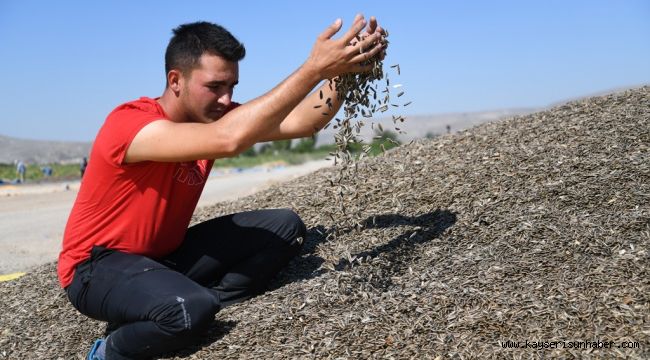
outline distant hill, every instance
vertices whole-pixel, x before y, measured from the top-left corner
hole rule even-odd
[[[388,118],[366,119],[363,121],[367,124],[361,129],[361,137],[368,141],[375,135],[374,132],[377,127],[372,128],[371,123],[372,122],[381,124],[383,129],[397,133],[396,126],[401,131],[406,132],[398,135],[399,140],[403,142],[434,135],[442,135],[447,133],[447,124],[450,128],[450,132],[456,132],[480,124],[503,119],[519,115],[525,115],[541,110],[534,108],[515,108],[511,109],[502,109],[490,111],[434,114],[426,115],[404,116],[405,121],[394,124],[390,116]],[[330,125],[327,129],[321,130],[318,134],[317,145],[332,143],[334,142],[334,134],[338,131]]]
[[[16,138],[0,135],[0,163],[12,163],[16,160],[21,160],[27,163],[36,163],[40,164],[47,163],[56,163],[77,162],[85,156],[88,156],[92,143],[88,142],[54,141],[50,141],[32,140]]]

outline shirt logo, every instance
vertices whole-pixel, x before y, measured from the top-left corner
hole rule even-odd
[[[204,184],[206,179],[203,171],[204,167],[200,166],[197,162],[182,162],[178,166],[174,175],[174,179],[180,182],[191,186],[195,186]]]

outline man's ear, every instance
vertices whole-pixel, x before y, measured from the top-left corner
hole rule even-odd
[[[170,70],[167,76],[168,86],[174,93],[177,97],[180,93],[181,87],[181,81],[182,75],[180,71],[175,69],[171,69],[173,70]]]

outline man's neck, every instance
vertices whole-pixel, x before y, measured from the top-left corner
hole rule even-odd
[[[169,120],[176,122],[186,122],[186,116],[181,108],[177,97],[171,90],[167,88],[163,93],[161,97],[157,100],[163,109]]]

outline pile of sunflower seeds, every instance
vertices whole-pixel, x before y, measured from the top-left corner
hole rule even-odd
[[[164,357],[176,359],[409,359],[650,358],[650,86],[572,102],[545,111],[486,124],[461,132],[390,149],[384,156],[364,159],[358,163],[359,192],[364,197],[363,229],[330,236],[342,219],[333,198],[327,196],[336,168],[326,169],[242,199],[200,209],[193,218],[194,223],[224,214],[251,209],[289,207],[299,214],[309,229],[301,252],[275,280],[267,293],[220,311],[209,334],[185,351]],[[85,318],[72,308],[56,280],[55,264],[47,264],[14,281],[0,283],[0,359],[83,359],[92,343],[104,330],[103,324]],[[324,210],[334,214],[334,219],[321,219]],[[591,347],[612,340],[613,347]],[[544,342],[557,342],[555,347],[540,348]],[[509,347],[510,342],[520,342],[521,348]]]
[[[338,230],[353,228],[359,229],[363,227],[362,220],[359,216],[363,209],[364,200],[362,194],[358,193],[359,182],[364,180],[358,177],[357,168],[357,162],[368,156],[372,145],[365,144],[359,136],[366,121],[370,121],[377,134],[376,138],[380,138],[384,129],[377,119],[375,114],[383,114],[391,107],[400,107],[397,103],[391,102],[391,88],[388,73],[384,72],[382,60],[378,54],[364,63],[374,66],[370,72],[356,74],[352,73],[344,74],[330,81],[329,86],[336,89],[339,100],[343,102],[343,119],[335,118],[333,128],[338,130],[334,137],[336,146],[336,150],[331,154],[340,171],[333,177],[329,179],[331,186],[329,195],[336,200],[337,205],[336,209],[337,215],[343,219]],[[355,155],[350,150],[352,144],[361,144],[362,151]],[[402,84],[396,84],[392,87],[399,90],[397,98],[401,97],[405,92],[401,90]],[[403,122],[405,117],[392,115],[393,123]],[[399,76],[400,72],[399,64],[391,66]],[[324,104],[332,109],[331,99],[327,98]],[[335,213],[324,213],[327,218],[334,219]],[[388,44],[387,33],[382,37],[381,42]],[[400,133],[404,133],[396,124],[395,129]],[[381,148],[385,151],[385,143],[380,143]],[[402,105],[408,107],[410,101]],[[395,141],[389,138],[384,141]],[[363,38],[357,37],[358,42]]]

